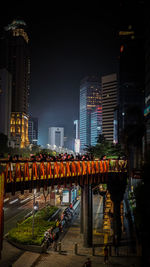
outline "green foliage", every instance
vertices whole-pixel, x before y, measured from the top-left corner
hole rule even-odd
[[[12,156],[17,155],[22,156],[24,158],[25,157],[29,157],[31,153],[32,152],[28,149],[30,148],[14,148],[10,147],[9,146],[8,151]]]
[[[41,149],[38,151],[36,153],[37,156],[41,153],[46,155],[53,156],[57,153],[49,149],[44,148],[46,149]]]
[[[125,154],[121,148],[120,144],[114,144],[105,139],[106,138],[102,135],[99,135],[98,139],[97,140],[97,144],[94,146],[87,146],[87,148],[85,149],[87,153],[92,155],[96,158],[101,158],[105,155],[108,158],[117,158],[125,155]]]
[[[34,219],[34,239],[32,236],[32,226],[33,218],[32,216],[28,218],[22,222],[18,224],[18,227],[14,228],[9,231],[9,239],[15,242],[23,244],[34,245],[41,245],[43,241],[44,237],[44,234],[46,230],[52,227],[55,227],[55,222],[53,221],[49,222],[48,219],[59,209],[56,207],[51,207],[49,206],[37,212]]]

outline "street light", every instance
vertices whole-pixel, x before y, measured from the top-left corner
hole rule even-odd
[[[32,210],[33,215],[32,228],[32,239],[34,236],[34,218],[35,212],[37,208],[35,207],[39,207],[35,204],[36,190],[37,189],[34,189],[33,202],[33,212]]]

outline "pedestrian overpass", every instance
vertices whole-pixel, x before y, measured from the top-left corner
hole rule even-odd
[[[3,226],[4,222],[3,203],[4,197],[6,193],[10,192],[14,195],[18,190],[23,194],[25,189],[31,192],[36,187],[38,192],[43,186],[44,188],[57,186],[72,187],[72,183],[81,186],[81,233],[83,233],[85,247],[92,246],[92,187],[101,183],[107,184],[108,191],[110,192],[111,198],[114,204],[114,231],[119,237],[120,229],[120,206],[125,190],[127,179],[127,160],[123,160],[107,159],[108,160],[76,161],[78,160],[68,161],[61,161],[49,162],[51,161],[43,162],[20,161],[14,162],[2,161],[0,162],[2,169],[0,176],[0,250],[1,252],[2,246]]]

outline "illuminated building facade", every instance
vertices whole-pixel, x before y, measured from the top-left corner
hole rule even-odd
[[[102,82],[102,133],[107,140],[111,142],[113,142],[114,138],[114,111],[117,105],[117,100],[118,84],[117,75],[118,74],[114,73],[113,74],[102,76],[101,80]]]
[[[95,107],[96,108],[97,106],[101,106],[101,100],[102,102],[101,93],[101,88],[100,81],[99,77],[95,76],[88,76],[81,81],[80,88],[80,144],[81,152],[83,152],[86,145],[91,145],[91,113]]]
[[[11,112],[11,116],[10,131],[11,136],[10,138],[11,146],[13,147],[24,148],[28,143],[29,145],[28,134],[28,118],[25,113],[20,112]]]
[[[4,35],[2,39],[2,47],[3,49],[1,54],[1,58],[3,66],[11,73],[12,77],[12,92],[11,115],[11,140],[10,140],[14,147],[18,146],[23,147],[29,145],[28,134],[28,109],[29,103],[28,99],[29,93],[30,64],[29,49],[29,40],[28,36],[26,32],[26,23],[21,20],[13,20],[12,23],[5,27]]]
[[[94,146],[97,144],[97,139],[100,134],[102,134],[102,106],[99,106],[95,108],[91,113],[91,145]]]

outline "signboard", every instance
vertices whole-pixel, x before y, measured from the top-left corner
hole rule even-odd
[[[71,192],[71,201],[72,203],[75,199],[75,194],[73,189]]]
[[[69,203],[69,190],[63,190],[62,197],[62,202],[65,203]]]

